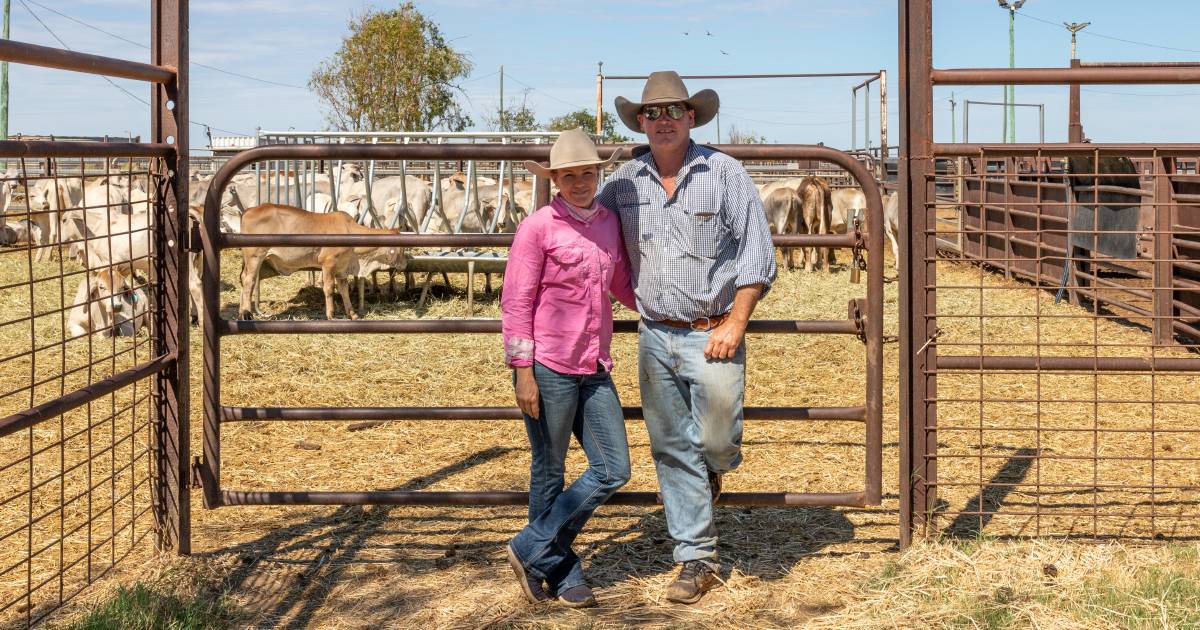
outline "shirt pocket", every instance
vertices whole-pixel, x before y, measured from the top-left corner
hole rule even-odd
[[[547,251],[548,258],[559,267],[565,269],[571,269],[580,264],[584,258],[584,252],[582,247],[569,245],[564,245],[555,247]]]
[[[698,257],[707,258],[716,258],[728,240],[729,232],[716,212],[706,210],[677,212],[672,215],[672,233],[675,244],[684,251]]]

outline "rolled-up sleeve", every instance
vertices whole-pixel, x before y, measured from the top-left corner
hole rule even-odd
[[[637,312],[636,296],[632,286],[632,275],[631,268],[624,242],[623,236],[621,242],[621,250],[622,254],[614,266],[610,293],[623,305],[631,311]]]
[[[541,281],[543,262],[543,248],[541,244],[541,231],[536,223],[524,222],[519,225],[510,250],[505,272],[501,302],[503,339],[505,362],[508,367],[527,367],[532,365],[534,354],[533,324],[536,300]]]
[[[729,219],[729,226],[737,241],[737,269],[736,288],[761,283],[763,296],[768,292],[776,276],[776,265],[774,248],[762,201],[748,173],[740,166],[726,170],[725,181],[725,204]]]

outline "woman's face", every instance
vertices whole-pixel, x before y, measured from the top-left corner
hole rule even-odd
[[[551,170],[551,178],[559,190],[564,199],[575,206],[585,208],[591,205],[596,193],[598,182],[598,167],[592,165]]]

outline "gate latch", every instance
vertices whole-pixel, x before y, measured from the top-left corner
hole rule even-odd
[[[189,226],[187,247],[187,251],[194,253],[200,253],[203,249],[202,244],[201,227],[198,221],[194,217],[189,217]]]
[[[857,336],[861,342],[866,343],[865,320],[866,300],[861,298],[857,298],[849,300],[848,307],[848,318],[854,321],[857,332]]]

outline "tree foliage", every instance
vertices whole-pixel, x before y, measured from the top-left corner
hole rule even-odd
[[[459,131],[470,125],[471,121],[456,99],[457,86],[453,82],[469,75],[472,66],[467,57],[446,44],[438,26],[427,18],[409,1],[391,11],[368,10],[350,18],[348,35],[337,52],[319,65],[310,78],[309,87],[324,103],[328,122],[336,129],[344,131],[427,131],[439,129]]]
[[[527,103],[528,93],[527,89],[519,105],[514,101],[506,102],[503,107],[498,107],[497,111],[494,116],[485,115],[484,119],[488,126],[496,131],[519,132],[526,132],[537,131],[539,127],[534,113]]]
[[[767,140],[764,136],[756,134],[753,130],[744,131],[738,130],[736,126],[731,125],[728,132],[728,142],[731,144],[766,144]]]
[[[551,119],[545,124],[548,131],[563,131],[576,128],[581,128],[590,134],[594,134],[596,126],[595,116],[588,110],[581,109]],[[629,143],[632,139],[616,132],[615,125],[616,116],[603,110],[601,126],[602,132],[600,142],[606,144]]]

